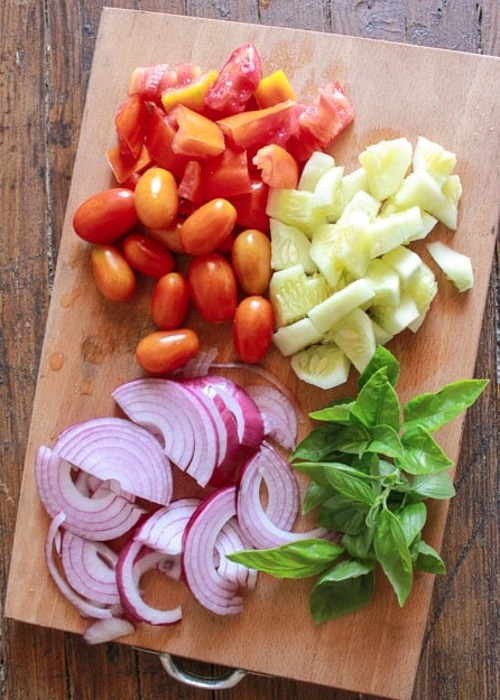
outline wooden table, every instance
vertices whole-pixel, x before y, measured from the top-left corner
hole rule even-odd
[[[0,574],[3,602],[14,530],[22,467],[52,280],[100,15],[103,5],[316,30],[500,56],[500,7],[497,0],[437,2],[432,0],[353,2],[348,0],[296,2],[282,0],[213,2],[209,0],[136,0],[45,3],[28,0],[8,0],[0,6],[2,44],[0,77],[2,166],[0,192],[1,339],[2,467],[0,478],[1,565]],[[452,503],[442,552],[449,573],[436,581],[414,693],[415,700],[490,700],[500,696],[498,616],[499,526],[498,489],[498,374],[500,370],[499,281],[499,250],[498,243],[476,366],[476,376],[491,377],[493,388],[487,399],[469,412],[456,479],[457,495]],[[116,644],[88,648],[79,637],[3,619],[0,687],[5,700],[92,699],[140,700],[215,697],[234,699],[354,700],[357,694],[273,678],[249,676],[232,690],[216,691],[197,690],[171,680],[154,655]]]

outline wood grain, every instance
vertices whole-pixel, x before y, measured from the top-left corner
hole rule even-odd
[[[2,142],[9,157],[2,172],[1,228],[7,245],[1,250],[2,290],[2,400],[6,407],[3,430],[1,522],[2,526],[1,582],[6,582],[23,461],[51,279],[59,240],[101,6],[98,2],[70,3],[62,11],[48,3],[45,15],[37,3],[4,3],[1,8],[2,26],[7,27],[2,55]],[[498,631],[495,625],[495,578],[498,567],[498,511],[495,495],[498,491],[495,466],[498,462],[498,385],[496,380],[484,403],[472,410],[467,424],[457,476],[458,494],[451,507],[443,549],[450,573],[437,581],[413,697],[490,698],[498,696]],[[193,2],[187,3],[141,3],[139,8],[212,17],[339,32],[498,55],[498,5],[494,3],[419,3],[309,3],[290,9],[291,3],[230,3]],[[105,649],[86,649],[79,638],[4,620],[5,698],[156,697],[167,692],[169,697],[202,697],[200,692],[170,682],[154,657],[111,644]],[[288,681],[252,677],[224,695],[231,698],[355,698],[353,694]],[[495,311],[498,305],[498,251],[485,314],[476,374],[497,378],[498,339],[495,343]],[[137,9],[140,3],[119,3]]]

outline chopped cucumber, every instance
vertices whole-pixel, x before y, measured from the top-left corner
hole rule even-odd
[[[311,242],[304,232],[293,226],[284,223],[276,219],[270,219],[271,257],[271,266],[273,270],[282,270],[298,264],[302,265],[305,272],[311,274],[318,270],[310,255]]]
[[[456,165],[457,159],[455,154],[447,150],[440,145],[422,136],[418,136],[413,155],[413,171],[425,170],[431,175],[441,184],[452,172]]]
[[[367,173],[369,192],[377,199],[381,201],[392,195],[397,191],[411,164],[413,152],[411,143],[404,137],[391,140],[384,140],[369,146],[359,155],[359,161]]]
[[[333,333],[334,342],[341,348],[358,372],[362,373],[376,350],[376,342],[373,323],[367,313],[358,308],[346,315],[336,327]]]
[[[304,165],[300,178],[299,177],[298,189],[313,192],[319,180],[327,171],[335,166],[335,159],[330,155],[321,151],[314,151]]]
[[[462,186],[459,176],[453,172],[456,162],[456,155],[420,135],[414,150],[406,138],[398,138],[369,145],[359,156],[360,167],[346,175],[330,154],[315,151],[304,165],[297,189],[270,189],[266,211],[270,218],[273,273],[268,294],[275,313],[276,325],[273,341],[282,354],[290,357],[298,376],[308,382],[325,388],[336,385],[352,365],[361,372],[374,353],[377,344],[385,344],[405,329],[415,332],[422,324],[437,292],[435,274],[408,245],[414,241],[425,239],[439,221],[452,230],[456,230]],[[428,247],[435,260],[460,289],[469,289],[474,282],[469,258],[432,242]],[[342,372],[331,358],[343,352]]]
[[[399,277],[402,284],[406,286],[422,264],[422,259],[418,254],[404,246],[397,246],[382,256],[381,260],[385,261],[388,264],[395,270]]]
[[[273,335],[273,341],[283,356],[289,356],[294,354],[311,345],[319,343],[322,339],[323,335],[313,323],[310,318],[305,317],[289,325],[278,328]]]
[[[350,362],[344,353],[338,346],[331,344],[324,344],[312,346],[292,356],[291,361],[291,367],[299,378],[304,381],[325,390],[333,388],[346,382],[348,377],[350,366]]]
[[[426,245],[430,254],[449,280],[453,282],[457,289],[462,292],[472,288],[474,284],[474,279],[471,261],[469,257],[453,249],[439,241],[435,241]]]
[[[324,333],[336,326],[342,318],[374,297],[375,293],[373,288],[368,280],[362,278],[354,281],[332,295],[309,310],[307,314],[318,330]]]
[[[331,291],[324,277],[318,274],[310,276],[306,275],[302,266],[298,264],[290,268],[275,272],[271,279],[269,290],[269,297],[274,310],[277,327],[285,326],[306,316],[309,310],[328,297]]]
[[[336,221],[342,213],[343,204],[342,193],[342,178],[345,168],[338,166],[328,169],[322,176],[316,185],[313,195],[313,208],[316,215],[330,221]]]

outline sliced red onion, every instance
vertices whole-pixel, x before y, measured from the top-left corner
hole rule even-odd
[[[137,496],[159,504],[166,504],[171,500],[173,489],[173,482],[170,464],[157,440],[147,430],[126,419],[115,417],[105,417],[87,420],[73,425],[61,433],[52,450],[75,466],[103,480],[113,479],[119,482],[121,487]]]
[[[237,505],[237,518],[244,536],[254,548],[259,549],[273,548],[284,544],[302,539],[325,537],[330,532],[323,528],[316,528],[307,532],[293,532],[288,524],[290,514],[286,505],[288,497],[282,489],[282,485],[286,484],[286,478],[282,482],[276,470],[282,467],[281,462],[282,458],[275,451],[266,447],[246,463],[242,476],[238,492]],[[261,487],[264,480],[266,484],[268,493],[268,505],[266,510],[262,501]],[[294,494],[296,514],[298,516],[299,501]],[[295,489],[290,485],[290,497]]]
[[[135,626],[128,620],[121,618],[110,618],[112,619],[98,620],[88,625],[83,634],[83,638],[86,643],[92,645],[110,642],[118,638],[132,634],[135,630]]]
[[[45,553],[46,561],[49,572],[58,588],[67,600],[76,607],[83,616],[95,619],[104,619],[113,617],[113,610],[109,607],[104,607],[86,599],[77,593],[69,584],[61,573],[55,559],[54,552],[55,544],[59,534],[59,530],[65,520],[65,513],[58,513],[52,520],[48,530],[45,548]]]
[[[279,445],[288,450],[293,450],[296,444],[298,428],[298,421],[294,406],[290,402],[282,393],[275,388],[263,385],[253,385],[246,387],[246,390],[257,406],[262,416],[264,423],[264,431],[265,435],[274,439]]]
[[[223,377],[211,375],[190,380],[189,383],[198,387],[210,397],[217,393],[234,416],[236,420],[240,445],[254,449],[259,446],[264,436],[264,425],[262,416],[254,401],[245,390],[229,379]]]
[[[182,610],[180,606],[165,610],[161,610],[148,604],[141,595],[140,582],[143,575],[148,571],[159,568],[160,564],[172,558],[161,552],[152,551],[140,542],[130,538],[123,548],[119,556],[116,572],[117,582],[122,604],[131,618],[139,622],[143,622],[153,625],[169,625],[179,622],[182,618]]]
[[[182,559],[185,580],[194,596],[203,607],[219,615],[237,614],[243,610],[243,601],[238,592],[239,584],[223,576],[216,567],[217,559],[214,555],[219,534],[226,524],[236,513],[236,487],[228,486],[214,492],[206,498],[191,518],[185,530]]]
[[[81,538],[65,529],[62,536],[61,557],[61,562],[67,580],[74,590],[84,597],[100,605],[120,605],[120,598],[116,581],[115,570],[118,559],[118,555],[109,547],[101,542],[95,542]]]
[[[107,482],[101,483],[98,491],[87,497],[73,481],[71,464],[46,446],[41,446],[37,452],[35,462],[35,475],[39,497],[47,513],[53,518],[60,512],[65,513],[65,528],[82,537],[102,541],[117,538],[130,530],[137,522],[144,511],[122,495],[120,491],[116,493]]]
[[[193,358],[180,368],[173,373],[177,376],[183,378],[194,377],[199,377],[207,374],[218,353],[217,348],[212,348],[206,351],[201,351]]]
[[[207,425],[209,420],[197,397],[179,382],[158,378],[145,377],[128,382],[115,389],[112,395],[116,402],[131,420],[144,427],[156,436],[161,436],[165,455],[182,470],[187,472],[203,486],[208,483],[217,462],[218,446],[215,442],[213,428]]]
[[[258,571],[229,560],[226,555],[249,548],[249,543],[243,538],[242,533],[236,518],[229,519],[220,531],[215,543],[217,558],[216,568],[221,576],[235,582],[240,586],[251,589],[255,588],[258,577]]]
[[[146,519],[137,530],[134,535],[135,540],[152,549],[174,557],[180,555],[182,550],[182,542],[185,526],[201,502],[200,498],[182,498],[173,501],[167,506],[159,509]]]

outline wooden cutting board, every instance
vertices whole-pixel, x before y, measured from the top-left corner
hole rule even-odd
[[[43,349],[24,474],[6,604],[6,615],[21,621],[78,633],[85,627],[78,614],[64,600],[46,573],[43,550],[48,520],[38,501],[33,476],[34,453],[41,443],[51,444],[58,433],[74,421],[115,412],[110,392],[122,382],[139,375],[132,353],[138,339],[151,328],[147,312],[148,286],[135,301],[118,308],[101,300],[92,286],[87,245],[76,238],[71,227],[72,212],[83,199],[111,182],[104,155],[109,144],[116,107],[126,94],[129,74],[134,67],[157,62],[195,61],[205,68],[218,68],[237,44],[254,41],[262,54],[265,73],[283,67],[301,99],[313,99],[317,87],[337,78],[344,84],[356,110],[356,122],[332,150],[337,161],[348,169],[357,166],[357,154],[366,146],[383,138],[406,136],[414,143],[419,133],[456,152],[464,189],[458,230],[454,236],[442,229],[435,235],[472,258],[476,279],[474,290],[460,296],[449,283],[439,276],[439,294],[423,327],[416,336],[404,333],[390,346],[402,363],[400,389],[403,399],[473,373],[499,218],[500,59],[481,56],[303,31],[106,8],[103,13],[89,86]],[[245,595],[245,612],[225,620],[208,613],[181,590],[168,590],[168,597],[184,603],[184,622],[172,628],[142,627],[121,642],[143,648],[289,678],[403,700],[411,697],[433,584],[431,575],[416,576],[414,590],[406,606],[399,610],[395,597],[381,579],[373,603],[362,612],[315,628],[308,615],[308,593],[312,582],[279,582],[262,576],[257,591]],[[304,411],[323,406],[332,395],[299,383],[275,351],[270,353],[264,364],[293,391]],[[206,348],[218,345],[220,359],[234,359],[229,327],[207,328],[194,318]],[[458,457],[463,419],[458,419],[438,435],[442,446],[455,461]],[[445,526],[447,503],[432,509],[426,537],[439,549]],[[255,381],[253,376],[237,376],[238,381]]]

